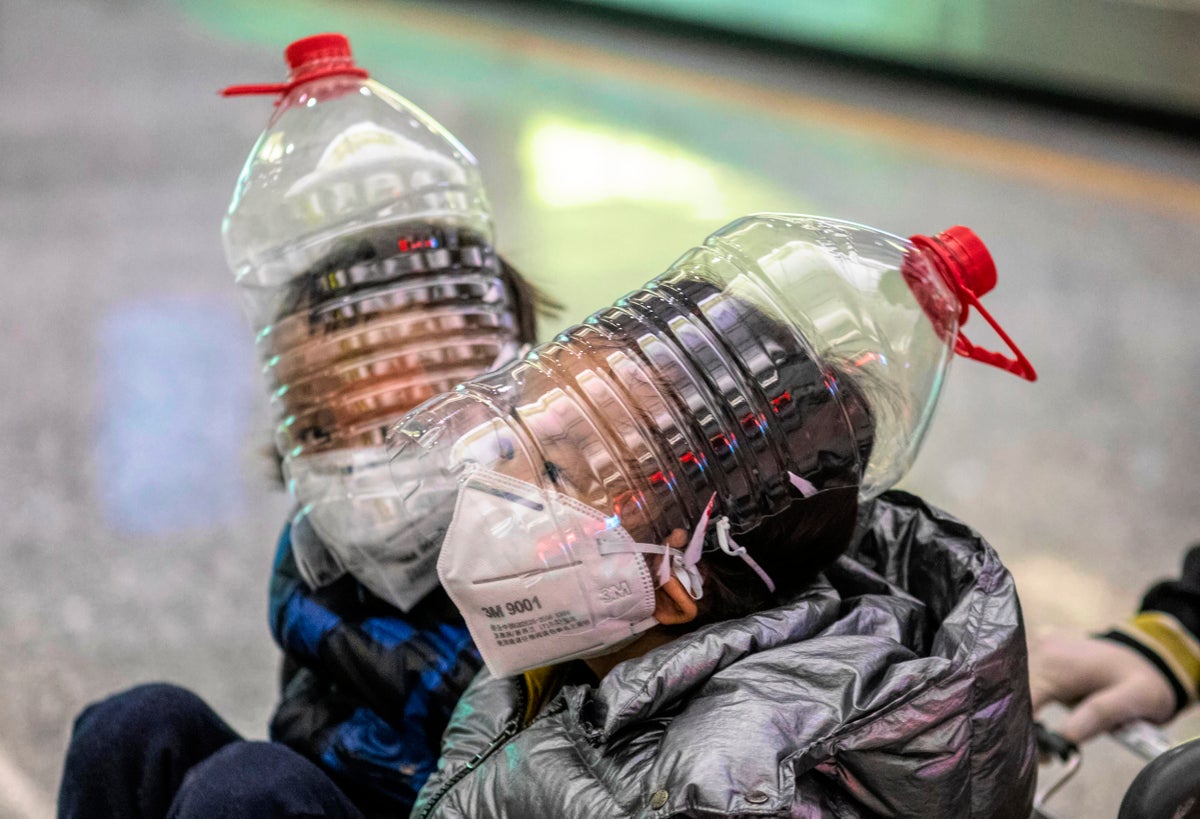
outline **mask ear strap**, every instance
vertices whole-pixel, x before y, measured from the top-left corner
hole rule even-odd
[[[602,555],[633,552],[660,556],[657,572],[657,587],[664,586],[673,574],[693,599],[698,601],[703,595],[703,578],[696,565],[699,561],[712,504],[711,499],[686,549],[682,552],[664,544],[647,544],[613,536],[612,531],[601,533],[597,538],[598,551]]]
[[[705,540],[717,494],[712,493],[683,553],[666,545],[639,543],[613,536],[609,531],[596,538],[600,555],[634,552],[661,555],[658,570],[658,587],[664,585],[673,573],[694,601],[703,597],[703,578],[697,567],[702,555]],[[745,549],[734,541],[730,534],[730,524],[727,516],[719,516],[715,521],[718,546],[728,555],[740,558],[756,573],[771,592],[775,592],[776,586],[770,577]],[[817,491],[812,484],[799,476],[789,473],[791,484],[807,498]]]
[[[722,516],[715,521],[718,545],[725,554],[741,558],[760,578],[772,593],[777,588],[767,572],[749,555],[745,548],[736,543],[730,535],[730,524],[727,517]]]
[[[775,591],[775,585],[771,578],[749,554],[746,549],[735,542],[730,535],[730,524],[727,516],[719,516],[715,521],[718,545],[726,554],[740,558],[758,575],[771,592]],[[716,497],[715,492],[711,497],[694,532],[684,558],[685,563],[693,567],[699,561],[704,539]],[[796,475],[789,473],[792,484],[803,494],[807,492],[812,493],[816,491],[812,484]]]
[[[802,497],[807,498],[817,493],[816,487],[809,481],[802,477],[791,472],[788,472],[789,481],[794,488],[801,493]]]
[[[690,596],[695,600],[701,599],[703,592],[703,579],[695,564],[687,564],[687,555],[665,544],[647,544],[610,536],[606,537],[604,532],[597,539],[598,552],[603,556],[613,554],[634,553],[660,555],[657,573],[657,586],[661,587],[669,580],[672,574],[678,579]]]
[[[674,575],[680,582],[693,600],[700,600],[703,596],[703,577],[694,563],[688,563],[685,555],[676,550],[671,550],[670,559],[670,566]]]

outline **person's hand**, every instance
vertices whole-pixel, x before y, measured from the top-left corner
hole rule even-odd
[[[1134,650],[1109,640],[1051,635],[1037,640],[1031,647],[1030,658],[1031,691],[1035,713],[1049,702],[1058,702],[1072,709],[1058,733],[1077,743],[1136,719],[1143,719],[1159,725],[1174,716],[1176,700],[1171,684],[1152,663]]]

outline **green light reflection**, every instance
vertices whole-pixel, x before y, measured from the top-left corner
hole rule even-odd
[[[564,305],[563,324],[579,320],[664,271],[674,259],[731,219],[756,211],[804,209],[798,198],[755,175],[662,138],[619,125],[599,124],[544,111],[528,115],[519,131],[519,164],[524,191],[517,237],[508,232],[515,262],[542,275],[540,283]]]
[[[717,183],[714,165],[703,156],[689,154],[666,142],[644,135],[615,128],[585,127],[559,119],[549,118],[543,121],[531,120],[527,125],[523,146],[528,155],[527,167],[538,197],[550,207],[577,207],[617,200],[678,205],[698,218],[719,218],[727,212],[723,192]]]
[[[873,174],[871,141],[819,129],[796,129],[792,123],[645,83],[637,83],[506,51],[502,37],[495,44],[461,43],[441,32],[415,30],[403,24],[405,2],[339,4],[325,0],[253,0],[250,7],[235,0],[179,0],[190,16],[224,35],[266,44],[279,51],[291,38],[323,30],[344,31],[352,40],[357,57],[382,81],[451,122],[478,153],[499,229],[498,250],[564,307],[560,320],[542,322],[540,338],[588,315],[664,271],[671,262],[723,224],[748,213],[766,211],[831,213],[831,203],[820,200],[832,172],[842,187],[853,189],[856,178]],[[488,123],[485,140],[470,134],[471,121]]]

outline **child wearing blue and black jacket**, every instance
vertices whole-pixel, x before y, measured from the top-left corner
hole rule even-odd
[[[441,737],[456,703],[483,663],[459,614],[439,586],[406,613],[381,600],[348,572],[316,588],[305,580],[296,560],[297,543],[308,556],[324,549],[304,515],[285,526],[276,551],[270,585],[269,621],[272,635],[282,651],[281,698],[270,725],[270,741],[245,741],[193,692],[162,682],[139,686],[89,706],[75,721],[59,795],[58,816],[63,819],[244,817],[326,817],[351,819],[407,815],[419,790],[436,767]],[[501,261],[508,285],[512,288],[521,342],[533,341],[535,312],[555,307]]]
[[[139,817],[298,816],[361,817],[406,815],[417,793],[436,765],[441,736],[453,707],[482,664],[465,626],[440,587],[405,615],[374,597],[349,575],[317,591],[300,578],[292,551],[292,525],[286,526],[280,539],[271,583],[270,626],[283,654],[280,701],[270,726],[271,742],[246,742],[193,692],[167,684],[142,685],[91,706],[76,720],[60,792],[59,817]]]

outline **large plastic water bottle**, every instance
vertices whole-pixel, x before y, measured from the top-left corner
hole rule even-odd
[[[983,243],[968,229],[956,226],[936,237],[903,238],[849,223],[807,216],[764,214],[745,217],[721,229],[651,282],[506,367],[467,382],[414,410],[392,431],[393,464],[407,522],[435,541],[444,536],[453,512],[448,500],[480,469],[516,480],[545,492],[547,514],[560,507],[552,497],[564,495],[602,513],[641,543],[663,543],[673,530],[693,531],[700,521],[719,514],[733,535],[749,532],[802,497],[837,488],[872,497],[895,483],[913,462],[955,353],[985,361],[1032,380],[1035,371],[1015,347],[1013,359],[980,348],[961,332],[972,306],[1013,346],[977,300],[996,284],[996,269]],[[563,530],[560,545],[581,534]]]
[[[301,517],[332,550],[338,572],[372,564],[375,551],[386,549],[394,565],[400,560],[409,583],[373,583],[368,569],[359,577],[369,585],[405,587],[392,601],[407,608],[436,583],[428,545],[407,537],[397,526],[400,509],[387,467],[385,430],[413,406],[517,355],[519,295],[494,254],[492,220],[475,158],[451,134],[415,105],[372,79],[354,62],[346,37],[326,33],[294,42],[285,52],[291,75],[287,83],[230,87],[222,93],[275,95],[275,109],[241,171],[222,230],[227,257],[257,333],[257,344],[278,422],[276,440],[290,488],[301,505]]]

